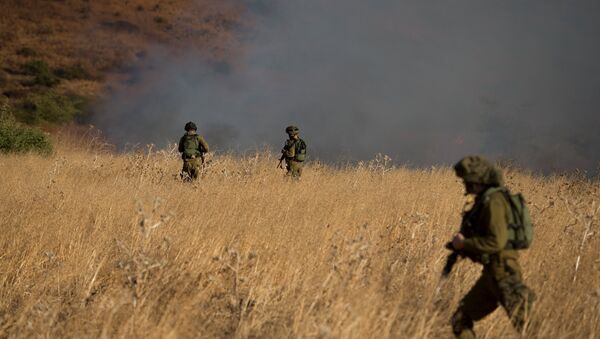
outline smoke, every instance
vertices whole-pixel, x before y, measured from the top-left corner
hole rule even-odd
[[[175,55],[162,48],[153,49],[148,59],[132,75],[133,83],[126,89],[115,91],[98,110],[96,123],[117,143],[161,143],[177,141],[187,120],[195,121],[211,146],[221,150],[244,150],[267,144],[279,149],[285,138],[284,127],[298,124],[312,156],[330,161],[373,158],[376,153],[388,154],[397,162],[419,166],[454,162],[465,154],[478,153],[494,159],[513,160],[522,165],[545,172],[579,169],[595,172],[599,162],[600,130],[600,45],[596,42],[600,29],[600,3],[593,1],[569,3],[554,1],[395,1],[373,0],[285,1],[247,0],[248,16],[254,23],[249,30],[239,32],[243,48],[226,62],[210,62],[193,52]]]

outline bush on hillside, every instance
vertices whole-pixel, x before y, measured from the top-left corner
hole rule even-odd
[[[73,120],[77,122],[85,122],[91,112],[91,98],[75,94],[70,94],[66,97],[68,97],[76,111],[75,115],[73,116]]]
[[[17,122],[7,104],[3,104],[0,108],[0,153],[21,153],[34,152],[47,155],[52,153],[52,144],[46,135],[40,129],[23,126]]]
[[[67,123],[72,121],[83,114],[87,101],[83,97],[72,95],[64,95],[51,90],[43,92],[33,93],[28,95],[23,99],[20,110],[17,115],[20,121],[30,124],[36,124],[44,122],[59,124]]]
[[[91,80],[94,78],[90,71],[87,68],[80,64],[73,65],[56,69],[54,73],[59,77],[64,79],[71,80]]]
[[[21,65],[21,70],[24,74],[28,75],[33,76],[33,81],[28,85],[36,85],[48,87],[52,87],[60,83],[60,80],[49,67],[47,63],[43,61],[39,60],[35,60]]]
[[[37,51],[34,50],[34,49],[27,47],[21,47],[23,48],[19,48],[16,52],[17,55],[25,57],[33,57],[38,55]]]

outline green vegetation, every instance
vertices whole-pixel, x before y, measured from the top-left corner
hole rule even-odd
[[[54,73],[59,77],[64,79],[71,80],[93,80],[94,76],[91,73],[87,68],[80,64],[76,64],[70,66],[56,69]]]
[[[23,47],[19,49],[16,52],[17,55],[27,57],[33,57],[38,55],[37,51],[34,50],[34,49],[27,47]]]
[[[84,116],[87,111],[87,106],[90,99],[74,94],[64,94],[56,90],[51,88],[58,84],[63,79],[71,80],[78,79],[92,79],[94,78],[90,71],[81,64],[76,64],[69,66],[52,70],[46,62],[42,60],[33,60],[21,65],[21,74],[33,76],[33,79],[25,84],[34,87],[30,88],[27,95],[13,102],[15,117],[21,122],[29,124],[51,123],[52,124],[62,124],[74,121]],[[2,80],[0,76],[0,84]]]
[[[52,153],[52,144],[46,135],[40,130],[36,128],[28,127],[21,125],[14,117],[8,104],[3,104],[0,107],[0,153],[21,153],[34,152],[47,155]]]
[[[45,61],[39,60],[35,60],[26,63],[21,66],[21,70],[24,74],[28,75],[33,76],[33,80],[29,85],[36,85],[48,87],[52,87],[58,84],[60,80],[49,67]]]
[[[60,124],[68,123],[84,116],[88,102],[87,98],[76,95],[64,95],[48,89],[47,91],[29,94],[21,103],[20,108],[17,112],[17,118],[22,121],[29,124],[49,123]]]

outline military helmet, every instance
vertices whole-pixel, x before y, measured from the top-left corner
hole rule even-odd
[[[503,180],[501,171],[488,161],[480,156],[466,156],[453,166],[457,176],[463,179],[465,182],[479,184],[493,186],[503,186]]]
[[[185,131],[196,130],[197,130],[197,127],[195,123],[190,121],[191,122],[186,123],[185,127]]]
[[[287,134],[298,134],[299,130],[299,128],[295,126],[292,125],[287,127],[286,128],[285,130]]]

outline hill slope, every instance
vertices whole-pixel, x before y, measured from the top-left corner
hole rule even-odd
[[[47,1],[21,0],[5,0],[0,3],[0,65],[0,98],[15,103],[33,92],[41,92],[39,84],[31,83],[32,76],[23,70],[23,65],[35,61],[42,61],[48,64],[50,69],[63,77],[55,90],[61,93],[72,93],[93,98],[102,91],[107,80],[118,81],[119,77],[106,77],[111,74],[117,74],[143,59],[149,46],[166,45],[175,53],[181,49],[197,49],[209,58],[224,59],[228,50],[235,47],[235,29],[240,25],[243,6],[233,1],[208,0],[204,1],[178,0],[167,1],[131,0],[126,1],[110,0],[99,1],[77,0]]]

